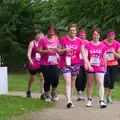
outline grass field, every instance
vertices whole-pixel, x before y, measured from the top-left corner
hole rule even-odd
[[[38,111],[43,108],[50,107],[51,107],[55,104],[51,103],[46,103],[43,101],[39,99],[30,99],[18,96],[7,96],[3,95],[1,96],[0,97],[0,120],[6,120],[10,117],[13,116],[17,116],[22,115],[26,112]],[[25,92],[27,88],[27,84],[29,77],[28,73],[23,75],[9,75],[9,82],[8,80],[9,86],[9,91],[23,91]],[[120,93],[119,95],[120,88],[119,75],[117,78],[118,83],[117,81],[115,84],[115,89],[114,89],[112,98],[119,100],[120,100]],[[63,94],[65,93],[64,88],[64,81],[62,77],[60,77],[59,84],[57,91],[59,94]],[[32,92],[39,92],[40,90],[39,85],[40,87],[40,81],[38,76],[32,88]],[[98,90],[95,83],[93,90],[93,96],[98,96]],[[76,95],[76,90],[75,93]]]
[[[9,86],[9,91],[26,91],[27,87],[28,80],[29,78],[29,74],[24,74],[26,75],[9,75],[8,86],[9,84],[8,88]],[[33,91],[31,92],[39,92],[40,90],[40,79],[38,76],[37,78],[33,85],[31,90]],[[60,77],[58,89],[58,93],[64,93],[64,82],[62,77]]]
[[[22,115],[26,112],[31,112],[40,111],[40,109],[45,108],[51,107],[54,105],[51,103],[47,103],[39,99],[31,99],[18,96],[7,96],[4,95],[0,96],[0,120],[6,120],[13,116],[18,116]]]
[[[29,75],[27,74],[23,75],[9,75],[9,91],[26,91],[27,87],[27,83],[29,78]],[[115,84],[115,88],[113,92],[113,96],[112,97],[116,99],[119,99],[120,101],[120,93],[119,95],[120,88],[119,75],[117,78],[118,83],[117,81]],[[60,78],[58,87],[57,92],[63,94],[65,93],[64,82],[62,75]],[[40,91],[40,87],[38,86],[40,86],[40,82],[39,77],[37,77],[36,81],[35,81],[31,90],[33,91],[31,92],[38,92]],[[96,85],[95,83],[93,90],[93,96],[97,96],[98,94],[98,90],[96,86]]]

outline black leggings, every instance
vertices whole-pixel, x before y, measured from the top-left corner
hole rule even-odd
[[[59,76],[58,65],[48,65],[50,66],[41,65],[41,69],[44,77],[44,88],[45,92],[49,92],[50,90],[50,85],[52,85],[52,88],[56,88],[58,86]]]
[[[80,70],[79,74],[76,79],[75,86],[77,91],[84,91],[84,90],[86,86],[87,78],[85,70],[86,69],[82,66],[80,66]]]
[[[116,77],[117,69],[117,65],[113,66],[107,66],[107,71],[104,78],[104,87],[106,88],[113,89],[114,87],[114,82]]]

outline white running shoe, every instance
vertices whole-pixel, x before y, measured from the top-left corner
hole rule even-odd
[[[72,102],[68,102],[67,104],[67,108],[70,108],[72,106]]]
[[[75,107],[72,102],[71,108],[75,108]]]
[[[88,107],[91,107],[92,103],[92,99],[88,99],[86,103],[87,108]]]
[[[50,102],[51,100],[52,99],[48,96],[45,96],[45,100],[46,102]]]
[[[58,93],[51,92],[51,100],[54,101],[58,101],[59,99],[58,95],[56,94]]]
[[[101,100],[99,103],[100,103],[100,108],[106,108],[107,106],[104,101]]]
[[[85,100],[85,98],[82,94],[78,94],[78,100],[77,98],[78,101],[83,100]]]

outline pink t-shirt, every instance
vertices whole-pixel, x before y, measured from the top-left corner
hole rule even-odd
[[[102,43],[104,43],[107,48],[106,52],[107,56],[107,64],[108,66],[117,65],[118,63],[117,59],[111,51],[111,47],[112,48],[116,51],[114,52],[118,52],[118,50],[120,47],[120,43],[117,41],[115,39],[111,45],[109,44],[108,44],[107,40],[103,40]]]
[[[82,56],[80,52],[80,66],[84,66],[84,61]],[[84,40],[83,42],[85,46],[88,42],[89,44],[89,41],[88,40]]]
[[[41,65],[57,65],[58,64],[58,60],[56,54],[57,56],[56,50],[58,46],[59,40],[58,42],[57,36],[56,38],[55,36],[53,41],[48,41],[47,37],[45,35],[45,37],[41,39],[39,43],[39,47],[43,50],[53,49],[52,50],[52,52],[48,54],[41,54],[41,58],[40,61]]]
[[[106,71],[105,68],[104,54],[106,51],[106,46],[102,43],[101,43],[98,45],[97,46],[92,44],[92,42],[89,42],[89,43],[85,45],[85,47],[88,51],[88,58],[90,63],[94,70],[93,72],[105,72]],[[87,70],[87,72],[92,72],[88,70]]]
[[[66,57],[69,56],[71,60],[71,64],[80,64],[80,60],[79,56],[80,52],[80,48],[83,44],[82,40],[79,38],[77,36],[75,40],[69,40],[68,36],[64,36],[59,42],[59,44],[64,45],[66,49],[67,48],[71,48],[73,50],[71,52],[67,53],[62,56],[60,56],[60,67],[63,68],[66,64]]]

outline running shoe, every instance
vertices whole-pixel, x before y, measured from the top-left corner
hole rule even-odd
[[[27,91],[26,93],[26,97],[31,98],[31,91]]]
[[[107,106],[104,101],[100,100],[99,104],[100,102],[100,108],[106,108]]]
[[[54,101],[58,101],[59,99],[57,93],[52,91],[51,94],[51,100]]]
[[[45,94],[43,92],[40,96],[40,99],[45,100]]]
[[[45,101],[47,102],[51,102],[51,100],[50,96],[45,96]]]
[[[70,108],[72,106],[72,102],[68,102],[67,104],[67,108]]]
[[[88,99],[86,103],[87,108],[88,107],[91,107],[92,103],[92,99]]]
[[[77,98],[78,101],[83,100],[85,100],[85,98],[82,94],[78,93],[78,100]]]
[[[113,104],[112,99],[110,97],[107,99],[107,103],[109,103]]]

